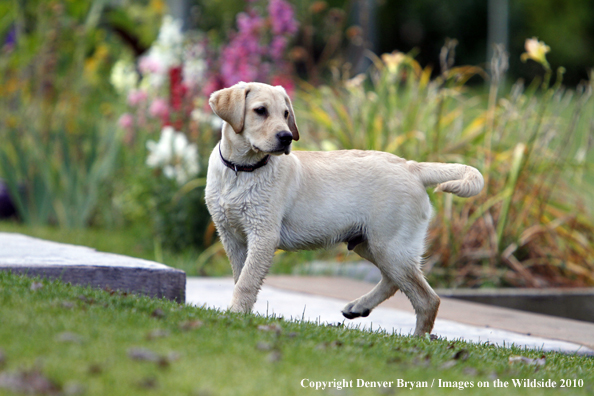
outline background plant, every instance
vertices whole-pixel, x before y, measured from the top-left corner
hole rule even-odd
[[[79,227],[91,224],[110,222],[110,215],[101,202],[109,198],[109,182],[117,162],[119,141],[110,122],[114,115],[114,95],[109,86],[102,83],[102,76],[109,71],[110,56],[117,46],[98,25],[97,15],[101,10],[101,1],[87,5],[52,2],[30,2],[9,8],[2,21],[12,23],[8,40],[2,48],[0,64],[0,138],[3,144],[0,153],[0,170],[18,207],[22,219],[29,223],[51,223],[69,227]]]
[[[323,149],[356,148],[381,150],[419,161],[464,162],[478,167],[487,177],[485,193],[471,200],[460,200],[449,195],[431,195],[436,209],[425,268],[432,280],[447,286],[528,286],[593,284],[592,211],[594,176],[592,170],[593,121],[592,76],[570,89],[561,84],[565,75],[576,81],[575,61],[590,65],[585,51],[568,50],[582,47],[586,32],[562,49],[557,44],[547,53],[538,25],[530,29],[529,40],[522,64],[515,38],[511,58],[500,48],[489,67],[455,66],[454,51],[467,60],[472,44],[466,34],[451,34],[464,40],[448,40],[442,50],[422,45],[411,53],[395,52],[378,57],[366,52],[373,65],[365,74],[354,75],[352,51],[366,48],[370,35],[350,17],[357,1],[204,1],[194,5],[186,32],[178,21],[163,17],[167,10],[163,1],[106,0],[0,2],[0,176],[9,187],[22,219],[28,224],[41,223],[75,228],[96,227],[127,229],[148,240],[143,244],[158,261],[185,254],[182,266],[206,275],[227,261],[202,200],[208,158],[219,137],[220,122],[207,107],[208,93],[243,78],[295,87],[294,100],[304,137],[295,149]],[[169,126],[185,137],[185,147],[195,147],[196,155],[177,155],[151,168],[147,143],[160,141]],[[278,271],[290,271],[295,262],[325,259],[339,261],[356,259],[339,248],[325,253],[279,253],[276,257]],[[409,11],[448,10],[450,5],[422,6],[426,1],[405,8],[406,21],[398,24],[402,38],[419,20],[430,43],[442,43],[426,28],[427,14],[410,16]],[[170,178],[185,157],[193,159],[191,177]],[[574,54],[567,71],[551,66],[559,64],[559,52]],[[507,85],[516,75],[519,64],[532,79]],[[378,21],[390,16],[391,2],[381,5]],[[584,11],[570,31],[588,25]],[[446,32],[451,27],[439,23],[435,29]],[[459,16],[474,9],[459,7]]]
[[[594,108],[591,100],[592,82],[586,82],[574,91],[561,87],[561,69],[554,85],[537,80],[526,90],[520,81],[506,94],[501,94],[499,84],[506,67],[505,53],[499,52],[492,65],[493,79],[487,101],[470,94],[465,83],[475,75],[486,75],[479,67],[454,67],[452,54],[456,44],[450,41],[442,51],[440,76],[432,80],[430,68],[423,68],[409,55],[397,52],[375,59],[375,66],[367,75],[347,76],[333,85],[316,89],[307,85],[298,103],[300,126],[312,136],[311,145],[324,149],[351,148],[388,151],[405,158],[420,161],[461,162],[475,166],[485,174],[485,191],[475,198],[464,200],[445,194],[431,195],[438,212],[431,226],[428,253],[425,269],[434,281],[451,286],[529,286],[590,285],[594,283],[592,263],[594,259],[592,214],[586,206],[585,194],[576,195],[573,191],[591,192],[592,169],[587,160],[592,158],[591,147]]]

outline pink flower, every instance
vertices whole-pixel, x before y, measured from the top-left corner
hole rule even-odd
[[[149,108],[150,115],[157,118],[161,118],[165,123],[169,115],[169,107],[166,100],[161,98],[156,98],[152,103]]]
[[[237,15],[236,20],[238,31],[231,39],[228,44],[221,49],[219,72],[218,77],[224,86],[230,86],[240,81],[257,81],[268,82],[272,73],[282,73],[289,68],[283,60],[291,36],[297,32],[298,26],[292,6],[284,0],[271,0],[268,7],[269,17],[264,19],[257,11],[249,6],[247,11]],[[272,28],[272,39],[268,42],[269,32],[265,31],[267,20],[269,20]]]
[[[281,35],[286,34],[292,36],[298,31],[298,23],[294,17],[294,12],[290,4],[283,0],[270,0],[268,7],[268,11],[270,16],[272,27],[272,32],[276,35]]]
[[[224,83],[221,81],[220,76],[216,75],[212,75],[207,81],[202,91],[203,96],[208,97],[214,92],[225,87]],[[205,103],[206,108],[210,108],[207,103],[206,105]]]
[[[147,99],[147,94],[145,91],[141,90],[131,90],[129,94],[128,95],[128,101],[129,105],[133,106],[137,106],[143,102]]]
[[[147,56],[142,56],[139,61],[138,65],[140,72],[144,74],[149,73],[158,73],[162,72],[162,67],[160,63],[153,57]]]
[[[259,37],[252,35],[239,33],[233,37],[229,45],[222,49],[221,58],[221,75],[225,86],[230,86],[240,81],[254,81],[258,79],[259,70],[261,59],[262,48],[259,42]]]
[[[118,125],[123,129],[127,130],[131,130],[133,128],[134,124],[134,120],[133,116],[129,113],[125,113],[119,118],[118,123]]]
[[[283,87],[286,91],[289,96],[292,97],[295,90],[295,85],[293,81],[288,75],[283,74],[281,75],[276,75],[272,77],[271,84],[274,86],[279,85]]]

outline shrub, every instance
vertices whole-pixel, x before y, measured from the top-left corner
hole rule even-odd
[[[585,192],[592,189],[592,168],[586,159],[592,159],[591,147],[594,136],[594,111],[591,99],[592,81],[582,84],[574,92],[561,86],[562,69],[554,86],[549,86],[550,68],[544,82],[536,81],[526,90],[520,80],[505,95],[501,95],[499,83],[507,65],[506,55],[499,50],[493,61],[491,82],[488,99],[471,93],[464,83],[473,75],[486,75],[480,68],[468,66],[453,67],[452,50],[456,43],[450,41],[442,52],[442,71],[438,78],[430,80],[431,70],[422,68],[411,56],[396,52],[375,60],[375,67],[366,75],[344,78],[333,86],[323,86],[319,90],[306,85],[296,105],[301,128],[311,135],[309,148],[373,149],[385,151],[419,161],[462,162],[477,167],[485,176],[486,186],[482,194],[470,199],[459,199],[449,194],[430,194],[437,211],[429,233],[428,254],[425,269],[434,282],[450,286],[529,286],[594,285],[594,221],[586,206],[590,199]]]

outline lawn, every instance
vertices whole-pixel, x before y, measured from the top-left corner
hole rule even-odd
[[[498,395],[506,391],[493,387],[497,379],[513,388],[513,379],[555,381],[558,388],[563,379],[578,387],[565,390],[573,394],[592,394],[594,390],[594,358],[497,347],[364,331],[250,315],[239,315],[115,292],[84,288],[56,282],[34,280],[0,272],[0,380],[0,394],[12,389],[18,393],[43,394],[126,395],[267,395],[316,394],[317,390],[301,386],[325,386],[330,394],[391,394],[404,392],[403,381],[414,382],[406,384],[407,394],[439,394],[465,392]],[[550,394],[551,391],[538,388],[514,389],[514,394]],[[392,387],[357,387],[360,381],[393,382]],[[335,380],[343,384],[352,382],[353,388],[336,389]],[[525,356],[527,362],[510,362],[511,356]],[[413,385],[425,384],[432,389],[408,389]],[[489,389],[479,389],[479,382],[489,383]],[[446,381],[455,388],[443,388]]]

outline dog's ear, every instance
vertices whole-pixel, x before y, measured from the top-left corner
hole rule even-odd
[[[219,90],[211,94],[209,101],[209,104],[215,114],[225,121],[230,124],[234,131],[238,134],[242,132],[244,125],[246,96],[249,92],[248,85],[239,83],[231,87]]]
[[[280,87],[284,93],[286,103],[289,109],[289,115],[288,124],[290,131],[292,134],[293,140],[298,141],[299,139],[299,132],[296,123],[296,121],[293,107],[290,99],[284,88]]]

